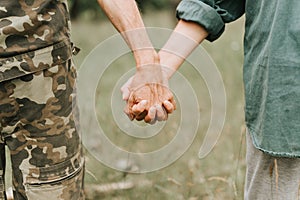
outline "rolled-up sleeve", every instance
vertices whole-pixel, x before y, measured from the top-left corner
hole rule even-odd
[[[209,34],[207,38],[209,41],[213,41],[217,39],[223,33],[225,28],[225,24],[233,21],[237,19],[244,14],[245,10],[245,0],[182,0],[178,6],[176,14],[177,18],[182,20],[196,22],[207,30]]]

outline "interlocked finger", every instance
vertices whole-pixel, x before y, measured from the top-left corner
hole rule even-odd
[[[157,121],[155,120],[156,114],[156,108],[152,106],[151,108],[150,106],[150,108],[147,115],[145,116],[144,120],[146,123],[153,124]]]
[[[164,121],[167,120],[168,116],[168,115],[164,108],[160,105],[157,105],[155,106],[156,110],[156,120],[160,121]]]
[[[163,106],[167,112],[168,113],[172,113],[175,109],[175,107],[170,101],[166,100],[163,102]]]
[[[133,104],[132,110],[133,114],[137,116],[141,114],[143,112],[144,112],[147,107],[148,102],[147,100],[143,100],[138,103],[134,105]]]

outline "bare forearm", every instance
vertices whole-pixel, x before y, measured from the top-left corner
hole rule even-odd
[[[190,54],[208,35],[207,31],[199,25],[193,22],[188,22],[180,20],[177,25],[169,39],[162,49],[160,50],[159,55],[161,64],[164,68],[165,73],[169,79],[176,71]]]
[[[126,42],[133,52],[138,67],[142,65],[151,64],[154,62],[158,63],[158,58],[157,54],[152,45],[145,29],[145,27],[139,11],[137,6],[134,0],[98,0],[98,2],[112,23],[115,27],[122,35]]]

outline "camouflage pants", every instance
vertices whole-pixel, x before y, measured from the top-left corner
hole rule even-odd
[[[10,152],[12,169],[14,200],[26,199],[33,200],[62,200],[77,200],[84,199],[83,188],[84,160],[82,154],[82,150],[80,136],[75,126],[75,116],[73,107],[74,95],[73,91],[75,82],[75,70],[70,59],[65,62],[58,64],[49,68],[6,81],[0,82],[0,134],[1,138],[0,143],[0,188],[1,192],[0,199],[5,199],[4,190],[5,146],[7,146]]]

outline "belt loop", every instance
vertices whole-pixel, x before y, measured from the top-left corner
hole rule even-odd
[[[74,43],[71,43],[72,54],[75,56],[79,53],[81,49],[75,46]]]

